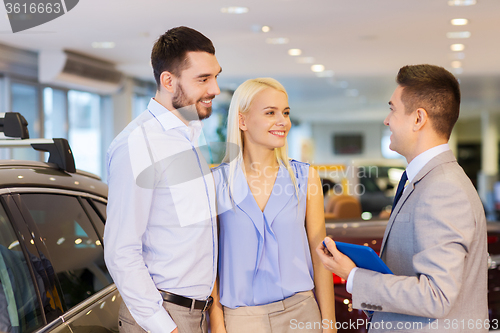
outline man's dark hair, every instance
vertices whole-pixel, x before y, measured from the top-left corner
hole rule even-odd
[[[188,68],[190,64],[187,57],[187,52],[206,52],[211,54],[215,54],[215,49],[210,39],[199,32],[193,29],[184,26],[180,26],[169,30],[159,37],[153,47],[151,55],[151,62],[155,79],[159,90],[161,85],[160,76],[165,70],[178,77],[184,69]]]
[[[449,139],[452,130],[458,118],[461,98],[459,84],[456,78],[448,71],[441,67],[427,64],[419,65],[404,66],[399,71],[396,81],[403,89],[401,98],[405,107],[406,113],[410,113],[419,108],[425,109],[431,121],[432,126],[437,133]]]

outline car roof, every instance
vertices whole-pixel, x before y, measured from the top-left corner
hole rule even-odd
[[[78,169],[76,173],[71,173],[63,171],[53,163],[48,163],[32,161],[10,160],[0,160],[0,189],[5,188],[20,188],[24,187],[37,188],[42,188],[63,189],[90,193],[101,197],[106,198],[108,189],[106,184],[102,182],[98,176]]]

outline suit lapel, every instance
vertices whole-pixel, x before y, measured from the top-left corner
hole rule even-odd
[[[381,247],[380,256],[381,258],[383,256],[387,239],[394,223],[394,221],[402,207],[411,194],[415,189],[415,187],[418,183],[423,178],[432,170],[436,167],[444,163],[457,162],[451,150],[450,151],[446,151],[438,155],[433,158],[426,164],[422,168],[417,174],[414,178],[411,183],[407,185],[408,188],[404,191],[402,196],[394,208],[387,225]]]
[[[414,190],[415,188],[415,182],[411,182],[413,183],[408,184],[403,193],[400,199],[396,205],[396,207],[394,207],[387,225],[384,235],[381,247],[380,256],[381,258],[385,247],[386,240],[388,236],[393,225],[394,221],[400,210],[403,205],[409,197]]]

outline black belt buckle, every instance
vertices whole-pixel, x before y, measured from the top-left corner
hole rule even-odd
[[[206,311],[209,310],[213,303],[213,297],[211,296],[209,296],[205,303],[205,305],[203,309],[202,310],[202,311]]]

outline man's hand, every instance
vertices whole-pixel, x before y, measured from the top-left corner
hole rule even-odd
[[[352,269],[356,267],[352,260],[337,249],[334,241],[330,238],[326,237],[324,241],[326,248],[321,241],[316,250],[318,255],[326,269],[327,269],[338,276],[347,281],[348,276]]]
[[[176,328],[170,333],[178,333],[178,329]]]

